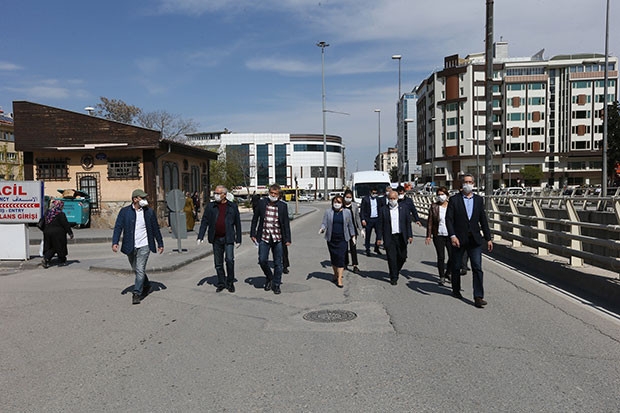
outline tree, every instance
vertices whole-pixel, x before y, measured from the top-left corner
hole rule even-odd
[[[133,124],[135,119],[142,111],[141,109],[135,106],[126,104],[123,100],[109,99],[104,96],[100,97],[101,103],[98,103],[95,107],[95,115],[107,119],[129,124]]]
[[[540,181],[543,179],[544,175],[542,168],[538,165],[526,165],[520,170],[520,174],[521,174],[524,180],[525,186],[536,186],[540,185]]]
[[[390,170],[389,173],[391,181],[392,182],[399,182],[399,175],[398,168],[397,166],[393,166]]]
[[[161,131],[163,138],[176,141],[181,141],[185,140],[185,135],[197,131],[197,123],[191,119],[183,119],[178,115],[171,114],[162,110],[158,110],[151,112],[142,112],[137,115],[137,124],[143,127]]]
[[[617,182],[619,178],[616,173],[616,163],[620,161],[620,107],[617,100],[608,106],[608,112],[607,155],[607,164],[608,176],[612,177],[611,182]]]
[[[162,138],[177,141],[183,141],[186,134],[196,131],[198,125],[193,119],[184,119],[177,115],[171,114],[163,110],[159,110],[151,112],[145,112],[136,106],[130,105],[121,100],[111,99],[104,97],[100,97],[101,103],[97,103],[95,114],[100,117],[124,123],[137,125],[146,128],[161,131]]]
[[[211,161],[209,170],[212,189],[219,185],[223,185],[228,188],[231,193],[236,186],[249,186],[249,181],[250,171],[248,165],[249,161],[248,157],[244,157],[239,151],[233,150],[235,146],[223,148],[218,151],[218,157],[217,161]]]

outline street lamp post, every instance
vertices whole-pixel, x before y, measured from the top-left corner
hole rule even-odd
[[[603,133],[602,152],[603,156],[602,169],[602,182],[601,191],[602,196],[607,196],[608,169],[607,165],[608,159],[607,147],[608,143],[608,76],[609,54],[608,48],[609,38],[609,0],[606,1],[606,14],[605,37],[605,54],[604,89],[604,114]]]
[[[324,185],[324,200],[327,200],[328,196],[327,187],[328,182],[327,173],[327,159],[326,126],[326,107],[325,88],[324,65],[324,57],[325,47],[330,46],[326,42],[322,41],[317,43],[317,46],[321,48],[321,66],[322,88],[322,118],[323,140],[323,163]]]
[[[382,164],[381,145],[381,111],[382,110],[378,109],[373,110],[378,114],[378,153],[379,161],[378,170],[381,171],[383,166]]]

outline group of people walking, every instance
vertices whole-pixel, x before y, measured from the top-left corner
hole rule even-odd
[[[412,222],[421,225],[416,208],[410,198],[406,197],[404,188],[400,186],[394,190],[389,186],[383,195],[378,197],[378,188],[373,188],[358,207],[350,190],[334,197],[329,208],[325,211],[319,232],[326,240],[334,282],[339,288],[343,287],[344,269],[351,263],[353,273],[360,273],[357,246],[358,237],[363,236],[366,255],[371,256],[371,234],[375,231],[374,253],[382,255],[381,248],[385,249],[390,283],[397,286],[400,273],[407,259],[407,246],[413,242]],[[474,177],[465,174],[461,191],[450,198],[446,187],[437,188],[437,200],[429,209],[426,239],[427,246],[432,241],[436,250],[440,285],[450,280],[454,297],[462,299],[460,277],[462,257],[466,253],[470,260],[473,276],[474,305],[481,308],[485,305],[481,259],[484,241],[489,252],[493,246],[482,197],[473,193]],[[292,243],[288,207],[282,199],[279,184],[270,185],[268,196],[253,201],[253,214],[250,229],[250,238],[258,250],[258,263],[265,276],[264,290],[281,294],[282,275],[288,267],[287,247]],[[137,305],[148,292],[149,281],[145,271],[149,252],[163,252],[163,241],[154,212],[148,207],[147,194],[138,189],[132,192],[132,203],[119,212],[113,233],[112,250],[118,252],[121,233],[123,238],[121,251],[127,255],[135,276],[132,302]],[[217,276],[216,293],[225,290],[235,293],[234,251],[241,245],[242,237],[240,214],[236,203],[229,201],[227,188],[220,185],[215,188],[213,201],[205,205],[197,240],[198,245],[203,243],[205,235],[213,248],[214,264]],[[273,268],[269,264],[269,254],[272,254]]]

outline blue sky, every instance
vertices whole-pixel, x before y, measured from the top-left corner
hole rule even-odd
[[[326,108],[351,115],[327,113],[326,132],[343,137],[349,171],[371,169],[377,150],[377,108],[381,109],[381,140],[383,150],[396,144],[396,104],[398,93],[398,63],[390,58],[394,54],[402,54],[401,69],[402,92],[409,91],[433,71],[442,67],[444,57],[453,54],[466,55],[484,50],[485,0],[233,0],[110,0],[101,2],[24,0],[3,3],[0,16],[0,106],[7,112],[12,111],[12,100],[25,100],[84,113],[84,107],[97,105],[100,96],[119,99],[148,111],[163,110],[197,121],[202,132],[227,129],[237,132],[261,132],[322,133],[321,92],[321,52],[316,43],[323,40],[330,44],[325,50]],[[530,56],[544,48],[546,58],[559,54],[604,51],[606,0],[495,0],[495,39],[507,40],[511,57]],[[620,6],[612,1],[609,54],[620,55],[619,34]]]

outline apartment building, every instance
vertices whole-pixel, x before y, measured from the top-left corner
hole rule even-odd
[[[14,122],[12,114],[6,113],[0,108],[0,180],[24,180],[23,161],[22,153],[15,150]]]
[[[508,54],[508,43],[496,43],[491,83],[493,94],[492,105],[492,170],[494,187],[511,186],[528,181],[523,171],[540,170],[540,178],[526,183],[533,185],[560,187],[567,185],[600,185],[602,180],[603,106],[617,100],[618,61],[616,57],[609,57],[607,97],[604,92],[605,56],[600,54],[559,55],[548,59],[543,58],[543,50],[530,57],[511,58]],[[417,124],[418,164],[422,166],[423,181],[458,187],[463,173],[471,173],[482,183],[485,171],[486,136],[485,59],[483,52],[460,58],[457,54],[444,58],[444,68],[433,73],[414,89],[418,98],[416,120]]]

